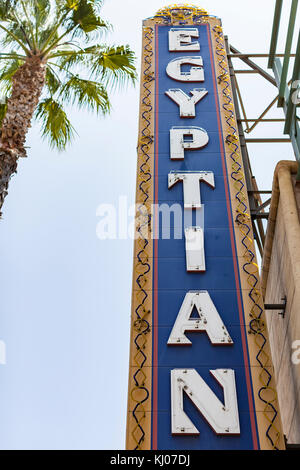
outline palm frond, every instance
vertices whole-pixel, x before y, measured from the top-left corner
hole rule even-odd
[[[0,127],[1,129],[3,119],[4,119],[7,107],[6,98],[2,99],[0,99]]]
[[[55,59],[57,64],[67,70],[69,70],[79,65],[84,66],[87,59],[87,53],[85,53],[85,49],[81,49],[77,50],[77,49],[66,50],[65,48],[61,47],[58,51],[52,52],[49,56],[49,60]]]
[[[42,50],[44,45],[48,39],[51,34],[52,36],[52,40],[53,42],[57,41],[59,37],[57,32],[54,32],[55,24],[55,22],[50,22],[46,27],[42,28],[39,29],[38,37],[37,42],[39,49]]]
[[[99,27],[105,26],[105,23],[101,19],[95,12],[93,7],[93,3],[87,0],[82,0],[78,5],[77,9],[74,9],[73,14],[71,20],[72,22],[86,33],[88,33]]]
[[[46,74],[45,85],[49,92],[52,97],[59,89],[62,85],[62,83],[59,77],[54,71],[50,64],[47,64]]]
[[[9,95],[11,91],[12,83],[12,79],[14,75],[20,66],[22,65],[23,61],[18,58],[17,58],[7,61],[0,71],[0,88],[1,92],[5,95]]]
[[[34,18],[35,18],[36,25],[39,27],[43,26],[44,24],[47,20],[50,12],[51,6],[51,2],[48,0],[32,0],[31,2],[32,6],[31,6]]]
[[[105,88],[102,84],[89,80],[83,79],[76,75],[74,75],[62,86],[60,93],[60,99],[69,104],[77,104],[79,109],[84,108],[88,110],[94,110],[98,113],[106,114],[109,113],[111,107],[107,92]]]
[[[30,53],[30,49],[32,49],[32,45],[24,27],[24,24],[20,24],[16,22],[11,21],[8,25],[4,26],[0,21],[0,29],[2,33],[0,37],[0,44],[5,48],[11,46],[18,50],[22,49],[28,56]]]
[[[18,0],[0,0],[0,20],[2,21],[6,21],[12,18],[14,17],[11,14],[16,5]]]
[[[128,45],[124,46],[116,46],[94,45],[80,50],[66,51],[61,50],[51,55],[51,60],[57,59],[59,65],[68,70],[75,66],[85,67],[90,72],[90,77],[97,81],[101,81],[105,87],[112,89],[117,86],[121,87],[129,82],[135,83],[137,76],[134,64],[136,59],[135,55]]]
[[[65,17],[64,26],[72,32],[72,38],[78,37],[82,37],[91,39],[91,33],[99,34],[105,30],[111,29],[111,25],[102,19],[98,13],[100,7],[102,6],[103,2],[98,0],[67,0],[67,5],[66,7],[72,14]]]
[[[135,55],[127,44],[126,46],[106,46],[96,47],[91,49],[90,64],[92,76],[100,78],[100,79],[105,86],[112,89],[118,86],[122,86],[130,82],[134,84],[137,78],[136,71],[134,64],[135,60]]]
[[[35,115],[36,119],[41,122],[41,130],[43,138],[47,139],[51,148],[56,148],[60,151],[64,150],[69,142],[70,143],[74,135],[75,130],[67,116],[61,104],[52,98],[46,98],[41,101],[38,106]]]

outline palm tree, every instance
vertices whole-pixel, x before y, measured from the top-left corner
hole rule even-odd
[[[0,0],[0,44],[5,52],[0,53],[0,109],[0,210],[7,192],[11,176],[16,172],[19,157],[26,157],[25,139],[33,118],[40,122],[42,135],[48,139],[50,146],[63,150],[74,136],[74,129],[63,106],[77,104],[79,108],[87,108],[103,114],[109,113],[110,107],[108,92],[113,88],[136,80],[136,73],[134,65],[135,57],[129,46],[109,46],[99,43],[104,33],[111,29],[110,25],[101,18],[99,12],[104,0]]]

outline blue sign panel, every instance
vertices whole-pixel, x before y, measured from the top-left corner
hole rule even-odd
[[[237,253],[233,229],[233,222],[221,122],[221,111],[218,98],[215,68],[209,24],[194,25],[199,34],[200,51],[169,51],[169,36],[170,26],[156,25],[156,100],[155,139],[156,143],[154,177],[154,203],[158,205],[155,220],[155,230],[159,236],[154,240],[153,299],[153,355],[152,398],[152,449],[254,449],[258,447],[257,429],[249,367],[249,358],[246,340],[239,274],[237,267]],[[171,371],[185,368],[195,370],[220,402],[226,406],[223,388],[210,371],[222,369],[234,371],[240,433],[221,434],[205,419],[203,411],[191,399],[192,393],[183,393],[182,409],[200,433],[192,435],[172,433],[172,413],[174,409],[171,393]],[[207,291],[232,340],[231,344],[212,344],[207,331],[184,332],[192,344],[167,344],[186,295],[190,291]],[[213,172],[214,187],[201,180],[201,208],[184,209],[183,181],[169,187],[168,178],[172,172]],[[170,130],[175,127],[181,128],[195,126],[207,132],[210,141],[200,149],[184,149],[184,159],[170,159]],[[203,61],[204,81],[197,83],[173,80],[165,71],[172,60],[188,56],[201,57]],[[184,228],[198,226],[203,230],[204,242],[205,270],[191,272],[187,270],[187,258]],[[180,117],[179,105],[166,94],[167,90],[181,89],[187,96],[195,88],[206,88],[207,94],[195,105],[196,117],[187,119]],[[180,204],[184,217],[179,221],[173,213],[168,222],[159,215],[159,209],[162,204]],[[169,224],[171,238],[163,237],[163,232],[167,233],[165,224]],[[191,70],[191,65],[182,65],[181,73]],[[178,233],[180,227],[183,236],[174,237],[174,232]],[[190,318],[198,318],[194,308]],[[183,31],[186,26],[179,26]]]

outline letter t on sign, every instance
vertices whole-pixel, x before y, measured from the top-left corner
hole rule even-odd
[[[213,172],[173,172],[169,173],[168,178],[168,187],[169,189],[173,186],[179,181],[183,181],[184,205],[184,209],[194,209],[201,208],[200,181],[206,182],[211,188],[215,188],[214,180],[214,176]]]

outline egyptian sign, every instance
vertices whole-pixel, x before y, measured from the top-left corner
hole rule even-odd
[[[282,439],[266,330],[247,196],[223,35],[219,19],[192,15],[185,21],[174,21],[163,14],[144,23],[143,58],[141,93],[141,109],[137,180],[137,238],[135,243],[132,308],[131,351],[129,377],[127,449],[199,450],[204,449],[267,449],[282,448]]]

